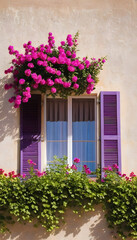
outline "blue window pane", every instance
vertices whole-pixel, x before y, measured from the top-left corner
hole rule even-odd
[[[67,156],[67,142],[47,142],[47,163],[49,164],[53,159],[55,155],[59,157],[60,158],[62,158],[64,155]]]
[[[47,121],[47,126],[46,124],[47,130],[47,141],[50,140],[67,140],[67,122],[63,121],[59,121],[55,122]]]
[[[67,156],[67,122],[63,121],[52,122],[48,121],[47,122],[47,156],[47,163],[49,164],[50,161],[52,161],[54,156],[61,157],[61,159],[64,155]]]
[[[73,122],[72,126],[73,130],[72,128],[73,134],[73,140],[90,140],[95,141],[95,121],[82,121],[78,122]]]
[[[91,171],[95,171],[96,167],[96,161],[95,163],[96,159],[95,142],[73,142],[73,159],[77,157],[78,158],[80,158],[80,165],[83,165],[79,167],[78,170],[82,170],[82,166],[84,165],[88,165]]]

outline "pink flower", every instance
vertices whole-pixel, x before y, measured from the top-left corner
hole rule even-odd
[[[86,92],[87,94],[91,94],[92,91],[89,89],[87,89]]]
[[[116,169],[118,169],[119,168],[117,164],[113,164],[113,166],[112,167]]]
[[[87,175],[90,174],[91,174],[91,172],[89,168],[88,169],[87,165],[83,165],[84,170]]]
[[[73,82],[77,82],[77,78],[78,80],[77,76],[73,76],[72,79]]]
[[[73,161],[76,163],[79,163],[80,161],[80,159],[79,158],[75,158]]]
[[[62,84],[63,83],[61,78],[55,78],[54,82],[56,83],[54,84]]]
[[[63,82],[63,87],[65,88],[69,88],[71,85],[71,83],[69,82]]]
[[[68,71],[73,72],[75,71],[75,68],[72,66],[68,66]]]
[[[54,65],[57,61],[57,58],[55,57],[51,57],[50,60]]]
[[[112,171],[112,169],[109,165],[108,167],[108,171]]]
[[[107,61],[104,59],[103,58],[102,63],[105,63]]]
[[[69,66],[71,63],[71,59],[70,58],[66,58],[66,64]]]
[[[33,59],[37,59],[38,57],[38,55],[35,51],[33,54],[32,52],[32,57]]]
[[[103,171],[112,171],[112,167],[109,166],[107,167],[102,168],[105,170]]]
[[[32,85],[34,89],[37,89],[38,88],[38,84],[36,83]]]
[[[46,83],[46,82],[43,78],[40,83],[41,85],[45,85]]]
[[[35,163],[30,159],[29,158],[28,163],[31,165],[36,165],[36,163]]]
[[[35,81],[37,78],[37,74],[36,73],[32,73],[31,76]]]
[[[50,78],[48,79],[47,80],[47,85],[49,86],[53,86],[54,84],[54,83]]]
[[[31,70],[30,69],[26,69],[25,71],[25,75],[29,77],[31,74]]]
[[[37,84],[41,82],[42,78],[43,77],[39,74],[36,79],[33,80],[37,83]]]
[[[43,65],[43,61],[38,60],[37,63],[38,67],[39,66]]]
[[[26,60],[27,61],[29,62],[32,61],[32,56],[31,55],[27,55],[25,56]]]
[[[19,81],[19,85],[20,83],[21,85],[25,83],[25,79],[20,79]]]
[[[28,63],[27,67],[28,66],[30,68],[34,68],[34,64],[32,63]]]
[[[76,170],[77,170],[76,164],[75,166],[74,163],[71,167],[71,169]]]
[[[82,70],[85,68],[84,65],[85,64],[79,64],[78,67],[81,71]]]
[[[126,174],[122,174],[122,177],[126,177]]]
[[[76,67],[80,64],[79,60],[77,58],[76,60],[71,62],[72,65]]]
[[[23,103],[28,102],[28,98],[27,97],[23,97],[22,102],[25,102]]]
[[[26,176],[26,174],[22,174],[22,178],[25,178]]]
[[[26,90],[28,92],[30,92],[30,87],[27,87]]]
[[[61,75],[61,71],[57,70],[56,73],[57,76],[60,76]]]
[[[65,45],[65,41],[61,41],[61,45],[64,46]]]
[[[14,108],[19,108],[19,105],[18,104],[14,104]]]
[[[69,51],[70,50],[66,51],[66,54],[67,56],[71,56],[71,52]]]
[[[56,88],[52,87],[51,90],[51,91],[53,94],[56,93]]]
[[[71,58],[76,58],[76,53],[74,52],[71,56]]]
[[[73,41],[69,40],[68,41],[68,46],[73,46]]]
[[[4,88],[6,89],[4,90],[10,90],[8,89],[12,88],[13,85],[11,84],[5,84]]]
[[[0,169],[0,174],[1,176],[4,172],[4,170],[2,169]]]
[[[91,174],[91,172],[89,168],[87,168],[86,170],[85,168],[85,172],[88,176],[88,174]]]
[[[79,88],[79,84],[75,83],[73,86],[73,87],[75,90]]]
[[[12,97],[8,100],[10,103],[14,102],[16,98],[14,96]]]
[[[101,182],[105,182],[104,179],[101,179]]]
[[[133,171],[132,173],[131,171],[130,176],[131,178],[136,177],[136,176]]]
[[[121,172],[117,171],[119,172],[117,172],[119,176],[122,176]]]
[[[47,61],[43,61],[43,66],[46,67],[47,65]]]

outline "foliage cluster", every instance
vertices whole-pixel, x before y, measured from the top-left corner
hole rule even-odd
[[[91,174],[90,170],[85,166],[83,166],[83,171],[78,173],[76,165],[79,164],[79,159],[75,159],[73,164],[70,168],[66,162],[66,156],[62,159],[56,158],[46,171],[41,173],[33,168],[35,164],[30,160],[30,168],[28,176],[22,175],[24,176],[17,175],[13,172],[6,174],[0,168],[0,226],[1,232],[7,231],[7,223],[14,223],[14,217],[17,221],[24,222],[30,222],[34,220],[36,227],[40,224],[49,231],[51,231],[55,228],[59,227],[60,220],[64,218],[63,215],[67,208],[71,207],[75,213],[81,214],[81,211],[86,210],[84,211],[94,210],[94,206],[102,202],[106,212],[106,215],[105,215],[110,227],[116,228],[120,236],[124,239],[129,234],[136,238],[137,238],[137,178],[134,173],[131,173],[129,178],[124,174],[119,173],[117,165],[111,167],[105,168],[105,173],[104,178],[100,179],[99,170],[97,173],[97,181],[92,180],[91,175],[86,175]]]
[[[78,42],[77,44],[78,33],[73,37],[69,34],[66,39],[66,41],[61,41],[59,48],[55,46],[55,40],[53,35],[49,32],[48,44],[42,44],[38,47],[34,47],[30,40],[27,44],[23,44],[25,51],[24,55],[18,52],[20,51],[14,50],[14,46],[9,46],[9,54],[13,55],[12,64],[9,69],[5,70],[5,74],[13,73],[13,79],[12,83],[5,83],[5,91],[13,87],[15,91],[14,94],[9,100],[10,103],[14,103],[14,107],[18,108],[22,102],[28,102],[31,97],[32,90],[38,90],[54,97],[58,95],[63,98],[68,98],[66,97],[72,94],[77,95],[83,94],[86,91],[89,95],[93,90],[98,80],[98,75],[104,64],[106,60],[103,57],[98,59],[92,58],[89,61],[87,57],[85,57],[81,60],[76,55]]]

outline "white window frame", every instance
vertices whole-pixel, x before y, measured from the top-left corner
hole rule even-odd
[[[97,117],[97,96],[95,95],[81,95],[77,96],[70,96],[67,98],[68,102],[68,137],[67,146],[68,158],[68,162],[69,166],[71,166],[73,162],[72,155],[72,99],[83,99],[81,98],[88,99],[94,99],[95,119],[95,144],[96,162],[96,169],[97,167],[97,162],[98,164],[97,157],[97,124],[98,126]],[[47,167],[47,145],[46,128],[46,103],[47,97],[45,94],[43,98],[42,111],[42,134],[43,132],[41,139],[41,154],[41,168],[44,169]],[[47,98],[51,98],[53,97],[49,97]],[[59,98],[58,96],[57,98]]]

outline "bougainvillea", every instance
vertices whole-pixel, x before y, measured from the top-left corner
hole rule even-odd
[[[67,36],[66,41],[61,41],[60,46],[57,48],[55,45],[55,41],[52,33],[49,33],[48,44],[42,44],[38,47],[34,47],[30,40],[27,44],[23,44],[25,51],[24,55],[20,53],[12,46],[8,46],[9,54],[14,55],[14,57],[12,61],[12,65],[9,69],[5,70],[5,74],[13,73],[13,83],[5,84],[5,90],[12,88],[14,88],[14,95],[9,100],[10,103],[14,103],[14,107],[18,108],[22,102],[28,102],[29,98],[31,98],[31,94],[33,90],[39,90],[43,93],[47,92],[45,93],[54,97],[58,95],[63,98],[65,98],[71,94],[78,95],[85,93],[90,94],[95,87],[95,85],[98,81],[98,75],[102,67],[106,60],[105,58],[98,58],[100,59],[91,58],[89,61],[87,57],[85,57],[81,60],[76,56],[78,42],[77,44],[78,32],[73,39],[70,34]]]

